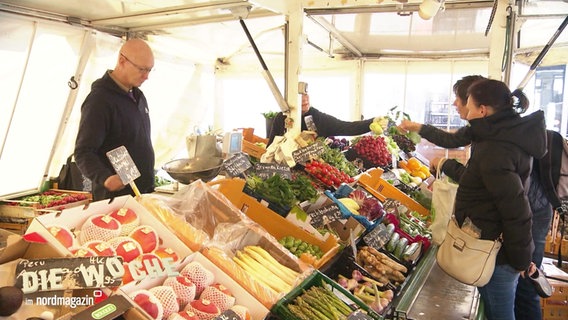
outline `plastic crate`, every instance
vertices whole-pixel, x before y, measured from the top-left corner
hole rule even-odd
[[[429,210],[424,207],[405,193],[381,178],[383,170],[379,168],[373,168],[360,175],[358,182],[367,190],[372,193],[377,193],[377,192],[385,197],[397,200],[407,207],[411,210],[416,211],[423,216],[427,216],[430,214]]]
[[[299,285],[281,299],[272,307],[271,312],[282,319],[290,319],[289,312],[286,306],[290,303],[297,297],[303,293],[303,291],[315,286],[321,286],[324,282],[332,292],[353,309],[354,312],[361,310],[372,319],[384,319],[382,316],[372,310],[363,302],[337,283],[322,273],[315,269],[314,272]]]

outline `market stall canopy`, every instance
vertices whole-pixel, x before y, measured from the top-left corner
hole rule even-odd
[[[43,17],[52,20],[90,27],[102,31],[118,35],[129,34],[155,37],[160,40],[166,49],[171,48],[180,55],[189,56],[200,62],[218,62],[230,63],[236,59],[257,63],[249,44],[240,27],[238,18],[243,17],[259,44],[259,48],[263,55],[276,57],[281,60],[284,53],[284,25],[286,21],[284,13],[302,5],[306,14],[304,33],[307,46],[304,54],[318,58],[325,56],[336,59],[407,58],[432,58],[436,59],[478,56],[489,56],[490,39],[485,32],[491,29],[493,0],[449,0],[438,3],[440,8],[425,15],[419,12],[424,3],[433,3],[439,0],[329,1],[204,0],[93,0],[89,1],[73,0],[62,1],[40,0],[0,0],[0,11]],[[519,12],[517,60],[529,65],[568,12],[568,3],[564,0],[521,1],[514,9]],[[562,34],[542,65],[566,63],[567,36]]]

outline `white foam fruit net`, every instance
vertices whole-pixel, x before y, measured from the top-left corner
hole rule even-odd
[[[250,312],[247,307],[246,307],[242,305],[235,305],[230,308],[230,309],[236,313],[242,320],[250,320],[251,318]]]
[[[182,275],[175,277],[169,277],[164,281],[164,285],[172,287],[177,297],[180,308],[184,308],[189,302],[195,299],[196,295],[196,287],[194,283],[188,278]],[[185,280],[186,284],[181,282]]]
[[[132,232],[135,228],[139,226],[140,222],[139,216],[132,210],[126,208],[123,208],[111,213],[111,217],[112,216],[118,220],[121,221],[122,227],[121,236],[126,236]],[[127,214],[129,210],[135,215],[135,219],[131,221],[127,222],[124,219],[125,215]]]
[[[180,274],[190,279],[196,286],[196,293],[198,297],[203,291],[207,287],[214,283],[215,279],[213,272],[207,269],[200,263],[196,261],[192,261],[183,268]]]
[[[195,300],[189,303],[184,310],[192,312],[199,317],[200,320],[209,320],[214,318],[220,314],[221,313],[218,307],[206,300],[198,299],[200,300]],[[208,309],[213,312],[208,312],[200,310],[193,306],[194,303],[197,307],[200,303],[208,305]]]
[[[154,294],[147,290],[141,289],[143,290],[138,290],[128,295],[132,300],[136,301],[137,296],[140,295],[147,297],[151,304],[157,308],[152,308],[152,314],[148,311],[151,311],[147,309],[149,306],[144,305],[145,301],[143,304],[138,303],[140,307],[150,315],[153,319],[158,320],[163,319],[164,315],[164,310],[161,302]]]
[[[117,255],[121,256],[125,262],[129,262],[140,256],[142,253],[142,249],[138,243],[134,240],[129,237],[120,236],[115,238],[108,240],[108,242],[111,246],[115,250]]]
[[[97,215],[89,218],[85,221],[81,228],[81,231],[79,235],[79,239],[82,245],[86,243],[93,240],[98,240],[107,241],[111,239],[119,236],[121,232],[120,222],[117,220],[107,215]],[[111,229],[102,227],[97,225],[93,223],[93,219],[96,219],[102,216],[101,220],[105,222],[113,220],[119,225],[119,229]]]
[[[222,312],[227,310],[233,306],[235,302],[235,297],[232,296],[225,293],[214,286],[209,286],[205,288],[200,297],[201,299],[205,299],[210,301],[217,306],[220,310]]]
[[[161,285],[163,286],[152,287],[149,291],[155,295],[162,304],[164,309],[164,313],[163,317],[168,318],[172,314],[179,311],[180,309],[177,299],[177,297],[172,287]]]
[[[91,240],[82,245],[93,250],[98,254],[96,255],[109,256],[115,256],[116,252],[114,248],[106,241],[96,240]]]

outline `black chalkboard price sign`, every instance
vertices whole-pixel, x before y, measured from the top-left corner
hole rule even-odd
[[[237,153],[228,159],[224,161],[223,165],[227,174],[231,177],[235,177],[239,176],[252,167],[249,157],[243,153]]]
[[[308,213],[310,217],[310,224],[316,228],[322,227],[326,224],[337,220],[342,219],[342,214],[338,206],[334,204],[329,204],[331,205],[324,206]]]
[[[230,309],[223,312],[218,316],[212,319],[215,320],[244,320],[237,314],[232,310],[231,311]]]
[[[42,259],[23,259],[19,261],[16,267],[16,286],[22,289],[25,294],[35,292],[74,289],[113,287],[121,285],[124,271],[122,258],[115,256],[104,257],[100,256],[95,257],[56,258]]]
[[[116,172],[120,177],[124,184],[128,184],[133,181],[141,175],[127,150],[123,145],[119,147],[107,152],[107,156]]]
[[[314,158],[318,158],[324,151],[324,147],[321,142],[318,141],[305,147],[296,150],[292,152],[292,156],[295,162],[300,164],[304,164],[310,160]]]
[[[274,163],[256,163],[254,166],[254,171],[261,179],[265,180],[276,174],[280,175],[282,178],[291,179],[292,177],[290,167]]]
[[[369,246],[374,248],[378,250],[382,248],[389,240],[388,233],[384,224],[380,223],[363,237],[363,241]]]

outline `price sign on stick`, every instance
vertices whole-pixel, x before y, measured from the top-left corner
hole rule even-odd
[[[236,153],[231,157],[224,162],[223,165],[225,168],[227,174],[231,177],[235,177],[239,176],[252,167],[252,165],[249,159],[245,154],[241,153]]]
[[[116,172],[119,176],[124,185],[129,184],[134,192],[136,196],[140,196],[140,192],[134,182],[135,179],[141,176],[141,175],[127,150],[123,145],[119,147],[107,152],[107,156]]]

